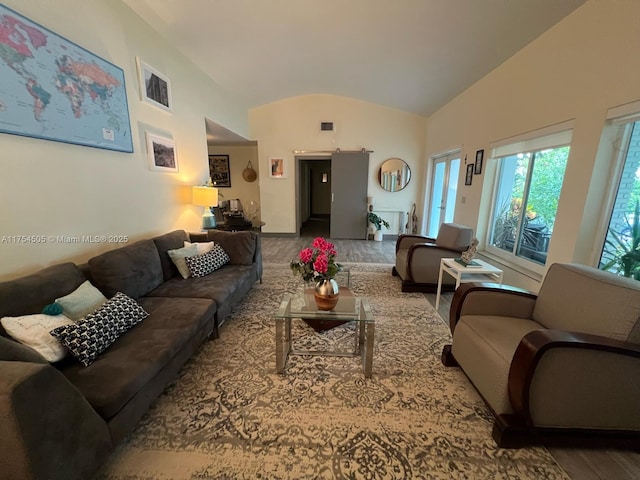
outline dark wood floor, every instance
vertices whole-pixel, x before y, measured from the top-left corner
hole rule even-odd
[[[548,448],[554,458],[574,480],[640,480],[640,453],[614,450],[591,450],[564,448]],[[328,236],[328,227],[324,221],[315,219],[304,225],[299,238],[290,238],[267,235],[262,235],[263,259],[264,263],[287,263],[296,257],[301,248],[307,247],[315,236]],[[395,260],[395,240],[386,240],[379,242],[360,240],[332,240],[338,250],[338,261],[346,262],[394,264]],[[445,294],[441,299],[439,313],[444,320],[448,322],[450,305],[452,294]],[[428,301],[435,306],[435,294],[425,294]]]

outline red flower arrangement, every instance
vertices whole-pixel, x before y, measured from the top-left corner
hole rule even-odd
[[[316,281],[332,279],[336,274],[342,270],[342,266],[334,260],[337,254],[334,244],[321,237],[313,239],[312,248],[304,248],[299,253],[297,261],[292,261],[290,266],[294,274],[300,274],[307,283],[312,280]]]

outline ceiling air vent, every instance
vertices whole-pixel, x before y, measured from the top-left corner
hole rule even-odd
[[[333,122],[321,122],[321,131],[332,131],[334,130],[334,126]]]

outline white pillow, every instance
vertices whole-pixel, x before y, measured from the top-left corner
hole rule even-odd
[[[185,241],[184,242],[184,247],[188,247],[194,244],[196,245],[197,249],[197,255],[201,255],[210,251],[214,248],[215,244],[213,241],[209,242],[196,242],[192,243]]]
[[[67,354],[67,348],[62,345],[59,340],[48,332],[60,326],[72,325],[74,322],[66,316],[62,314],[54,316],[42,314],[35,314],[16,317],[3,317],[0,321],[2,326],[9,335],[20,343],[32,348],[42,355],[48,362],[55,362],[63,359]]]
[[[63,297],[58,298],[54,301],[61,306],[64,314],[74,321],[78,320],[93,312],[106,302],[107,298],[94,286],[87,280],[75,290],[69,294]]]
[[[181,276],[185,279],[189,278],[190,274],[189,270],[186,264],[185,257],[197,255],[197,247],[194,243],[192,245],[178,249],[168,250],[167,253],[175,265],[179,272]]]

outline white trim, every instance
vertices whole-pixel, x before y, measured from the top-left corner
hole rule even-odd
[[[640,118],[640,100],[638,101],[632,102],[615,107],[611,108],[607,111],[606,119],[609,120],[621,121],[624,123],[632,122]]]
[[[542,128],[490,143],[490,148],[492,151],[492,158],[502,157],[524,152],[538,150],[545,148],[555,148],[561,146],[570,144],[575,121],[571,120]]]

